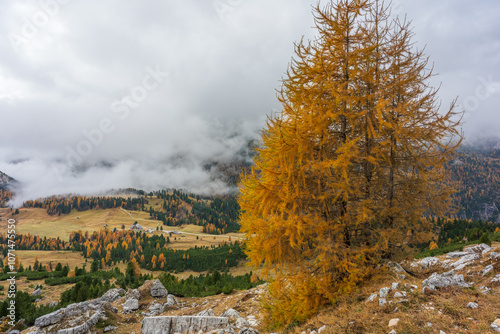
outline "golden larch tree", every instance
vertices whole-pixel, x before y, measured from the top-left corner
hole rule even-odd
[[[318,36],[314,41],[296,43],[295,54],[279,94],[279,99],[283,106],[282,112],[268,118],[251,172],[243,176],[240,187],[241,225],[248,239],[246,251],[254,267],[263,266],[265,273],[274,271],[275,277],[269,286],[270,297],[267,301],[268,321],[280,325],[296,320],[304,320],[326,303],[335,301],[338,295],[349,292],[370,275],[381,260],[400,257],[417,244],[430,241],[432,220],[422,217],[445,212],[450,204],[449,196],[453,191],[444,184],[443,165],[461,142],[461,135],[456,128],[460,121],[453,104],[442,113],[436,95],[437,91],[428,85],[432,72],[422,51],[416,50],[412,42],[413,33],[407,22],[389,18],[389,9],[380,1],[340,0],[313,8]]]

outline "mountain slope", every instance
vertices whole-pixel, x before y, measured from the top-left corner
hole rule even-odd
[[[16,183],[15,179],[11,177],[0,171],[0,189],[5,190],[6,190],[10,187],[15,183]]]
[[[10,188],[12,188],[16,182],[17,181],[13,178],[0,171],[0,208],[5,206],[6,203],[12,198],[12,194],[10,190]]]

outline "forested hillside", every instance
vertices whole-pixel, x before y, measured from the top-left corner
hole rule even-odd
[[[457,181],[457,188],[458,192],[454,195],[456,205],[460,208],[456,215],[460,218],[467,219],[500,222],[500,150],[498,145],[490,144],[470,146],[462,146],[459,151],[459,155],[456,160],[448,164],[453,180]]]
[[[185,224],[191,224],[203,226],[203,233],[220,234],[239,231],[238,221],[239,207],[234,195],[218,196],[202,196],[186,193],[176,190],[151,192],[146,194],[143,190],[136,190],[138,197],[111,197],[55,196],[43,199],[26,201],[22,206],[28,208],[41,208],[46,209],[49,215],[60,215],[69,214],[72,210],[83,211],[95,209],[123,208],[127,210],[146,211],[150,213],[151,219],[162,221],[165,226],[177,226]],[[161,200],[161,206],[154,208],[149,204],[152,198]]]
[[[0,207],[2,207],[12,198],[12,194],[9,188],[16,182],[13,178],[7,175],[0,171]]]

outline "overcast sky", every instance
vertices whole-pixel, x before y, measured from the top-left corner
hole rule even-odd
[[[211,159],[229,159],[245,141],[258,135],[267,114],[280,109],[275,92],[293,54],[293,41],[314,36],[311,8],[315,0],[180,0],[152,1],[41,0],[37,1],[1,1],[0,9],[0,170],[20,180],[24,186],[21,199],[63,193],[91,193],[109,188],[132,187],[151,189],[174,187],[197,191],[222,189],[222,185],[210,181],[208,175],[200,168],[201,162]],[[394,0],[394,12],[412,19],[418,45],[425,46],[438,75],[432,83],[442,85],[440,95],[445,106],[457,95],[466,115],[465,134],[470,138],[478,135],[496,135],[500,120],[500,2],[496,0]]]

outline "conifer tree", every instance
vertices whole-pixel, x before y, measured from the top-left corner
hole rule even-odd
[[[295,54],[278,96],[284,108],[280,114],[269,117],[252,171],[242,178],[240,199],[242,229],[247,235],[247,253],[253,265],[263,265],[266,273],[274,270],[276,279],[270,285],[270,298],[267,302],[270,322],[283,325],[294,320],[303,320],[325,303],[334,302],[339,294],[347,293],[368,276],[382,259],[400,257],[417,243],[428,242],[430,220],[420,218],[432,214],[441,214],[447,210],[452,189],[443,184],[443,165],[461,142],[454,102],[443,114],[437,101],[437,91],[427,84],[433,73],[423,52],[414,48],[411,28],[406,21],[390,19],[389,9],[382,2],[366,0],[339,0],[314,9],[318,37],[313,41],[296,43]]]

